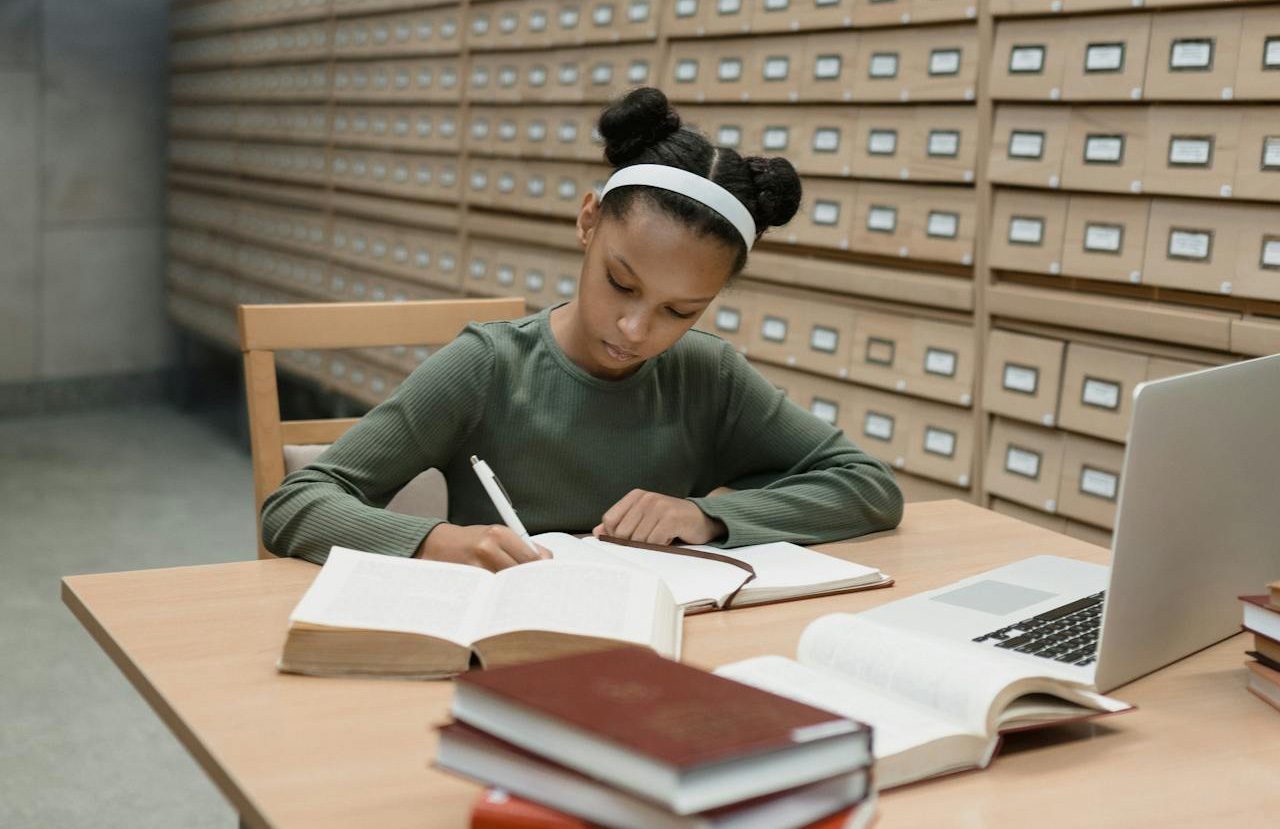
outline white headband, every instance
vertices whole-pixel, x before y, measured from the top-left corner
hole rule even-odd
[[[600,193],[601,200],[611,190],[622,186],[643,185],[655,187],[682,194],[702,203],[721,215],[733,225],[741,235],[748,250],[752,248],[756,233],[755,223],[745,205],[730,192],[718,184],[700,175],[675,167],[657,164],[638,164],[619,169],[607,181]]]

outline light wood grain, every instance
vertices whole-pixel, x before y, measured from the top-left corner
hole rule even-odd
[[[65,578],[63,600],[253,827],[465,827],[477,786],[427,768],[435,745],[432,727],[446,719],[452,683],[286,676],[274,671],[289,613],[319,569],[299,560],[269,560]],[[902,827],[1225,827],[1274,825],[1280,806],[1280,721],[1275,711],[1245,691],[1244,637],[1237,636],[1118,690],[1115,695],[1140,707],[1134,714],[1012,739],[991,769],[885,793],[879,829]],[[1105,563],[1106,550],[957,501],[910,504],[899,530],[820,548],[880,568],[898,579],[894,588],[694,616],[685,625],[685,661],[707,668],[765,652],[791,655],[803,626],[824,612],[860,610],[953,581],[1027,555],[1049,553]]]

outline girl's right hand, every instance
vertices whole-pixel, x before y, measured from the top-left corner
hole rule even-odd
[[[552,558],[552,553],[539,545],[537,554],[513,531],[504,525],[474,525],[462,526],[442,522],[433,528],[417,551],[414,557],[479,566],[494,572],[523,563]]]

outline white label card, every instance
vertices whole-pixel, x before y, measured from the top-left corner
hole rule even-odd
[[[497,269],[497,282],[503,285],[510,285],[514,283],[515,273],[512,267],[503,265]]]
[[[931,211],[928,216],[926,231],[928,236],[943,238],[957,238],[959,217],[957,213],[937,211]]]
[[[886,441],[892,440],[894,429],[894,419],[889,416],[873,412],[867,412],[863,426],[863,433],[868,436]]]
[[[613,19],[614,11],[612,5],[599,5],[594,8],[592,16],[593,23],[597,26],[605,26],[610,24]]]
[[[630,65],[628,71],[628,78],[631,83],[639,84],[645,82],[649,75],[649,65],[647,61],[641,60],[635,60]]]
[[[1121,387],[1118,383],[1086,377],[1084,383],[1082,393],[1082,402],[1087,405],[1110,410],[1118,409],[1120,403]]]
[[[629,5],[628,12],[628,18],[630,22],[637,23],[647,21],[650,15],[650,5],[649,0],[636,0]]]
[[[1275,69],[1280,68],[1280,36],[1267,37],[1265,42],[1263,63],[1264,69]]]
[[[839,128],[819,128],[815,130],[813,138],[813,150],[816,152],[834,152],[839,149],[840,139],[840,132]]]
[[[545,67],[536,66],[529,69],[528,77],[530,85],[534,87],[540,87],[546,84],[547,72]]]
[[[528,290],[534,292],[541,291],[545,283],[545,277],[543,273],[539,271],[529,271],[525,277],[525,285]]]
[[[874,78],[891,78],[896,77],[898,69],[898,53],[876,53],[871,56],[869,64],[869,77]]]
[[[819,398],[813,398],[810,409],[813,414],[821,420],[829,424],[835,424],[838,418],[838,406],[835,402]]]
[[[579,75],[579,68],[577,64],[561,64],[558,75],[559,81],[562,85],[572,85],[577,83]]]
[[[502,33],[509,34],[515,31],[518,27],[519,16],[511,12],[501,15],[499,23],[499,28]]]
[[[612,79],[613,69],[612,65],[607,63],[596,64],[592,71],[592,82],[597,85],[609,83]]]
[[[721,14],[735,14],[741,11],[741,0],[718,0],[717,5],[717,11]]]
[[[1168,161],[1170,165],[1204,166],[1210,163],[1212,151],[1212,141],[1207,138],[1191,138],[1174,136],[1170,142]]]
[[[691,82],[696,79],[698,70],[698,64],[696,60],[688,59],[684,59],[677,63],[675,71],[675,77],[677,81],[682,83]]]
[[[1022,217],[1011,217],[1008,237],[1009,241],[1022,244],[1039,245],[1043,242],[1044,221],[1040,218]]]
[[[556,289],[557,294],[564,297],[572,297],[576,290],[576,279],[571,276],[563,276],[558,279]]]
[[[1205,231],[1195,231],[1174,229],[1170,233],[1168,248],[1168,256],[1176,258],[1203,260],[1208,259],[1210,250],[1211,234]]]
[[[837,202],[824,201],[820,200],[815,202],[813,210],[813,220],[815,224],[829,226],[836,225],[839,219],[840,206]]]
[[[1117,163],[1122,160],[1125,140],[1123,136],[1105,135],[1091,135],[1086,138],[1085,153],[1085,161],[1092,163]]]
[[[1118,476],[1114,473],[1093,468],[1085,465],[1082,469],[1079,488],[1081,492],[1109,500],[1115,500],[1118,489]]]
[[[723,58],[719,61],[717,76],[720,81],[736,81],[740,79],[742,74],[742,63],[741,59],[735,58]]]
[[[559,140],[564,143],[571,143],[576,141],[578,132],[577,124],[571,121],[561,122],[558,131]]]
[[[1124,61],[1125,49],[1125,43],[1103,43],[1101,44],[1090,44],[1087,48],[1085,60],[1085,72],[1112,72],[1121,70]]]
[[[1264,169],[1275,169],[1280,168],[1280,136],[1267,136],[1264,140],[1262,165]]]
[[[577,192],[577,186],[575,181],[571,179],[563,179],[559,182],[557,190],[558,194],[561,199],[570,199],[576,196]]]
[[[678,0],[675,4],[675,9],[677,17],[684,18],[692,17],[697,14],[698,6],[698,0]]]
[[[897,209],[893,207],[873,206],[868,210],[867,225],[868,230],[894,233],[896,227]]]
[[[560,26],[565,29],[570,29],[576,27],[579,21],[579,11],[575,8],[566,8],[560,12],[559,19]]]
[[[1121,249],[1123,232],[1123,228],[1117,225],[1095,224],[1086,224],[1084,239],[1084,249],[1090,251],[1113,253],[1118,253]]]
[[[761,330],[761,334],[764,339],[773,342],[784,342],[787,335],[787,322],[780,318],[771,316],[767,316],[762,320]]]
[[[1044,133],[1039,132],[1013,131],[1010,136],[1008,147],[1008,156],[1012,158],[1020,158],[1039,159],[1043,155]]]
[[[1007,362],[1003,367],[1002,384],[1003,389],[1030,394],[1035,394],[1038,386],[1038,369]]]
[[[765,0],[764,6],[767,11],[777,11],[786,10],[790,5],[790,0]]]
[[[842,61],[840,55],[823,55],[817,57],[814,67],[814,77],[817,79],[833,79],[839,77],[841,70]]]
[[[888,130],[872,129],[868,135],[868,153],[872,155],[892,155],[896,152],[897,130]]]
[[[1195,39],[1193,40],[1175,40],[1172,45],[1169,63],[1169,68],[1184,70],[1190,69],[1195,70],[1207,69],[1211,66],[1213,57],[1213,41],[1205,39]]]
[[[925,452],[951,458],[955,453],[956,441],[956,436],[954,432],[936,427],[927,427],[925,433],[924,446]]]
[[[927,154],[931,157],[956,157],[958,153],[960,135],[958,131],[948,130],[931,130],[928,137]]]
[[[924,368],[926,373],[940,376],[955,377],[957,362],[957,354],[953,351],[931,347],[926,349]]]
[[[547,131],[546,122],[538,121],[529,122],[527,129],[527,133],[531,141],[539,142],[545,139]]]
[[[783,150],[788,146],[789,140],[789,128],[785,127],[770,127],[765,130],[763,137],[763,148],[770,150]]]
[[[957,49],[940,49],[931,51],[928,72],[930,76],[953,75],[959,72],[961,60],[961,51]]]
[[[1280,239],[1270,238],[1263,239],[1263,247],[1261,259],[1262,266],[1268,268],[1280,268]]]
[[[533,32],[541,32],[546,29],[548,20],[546,13],[541,11],[533,11],[529,17],[529,29]]]
[[[1005,467],[1006,471],[1025,477],[1034,479],[1038,478],[1041,459],[1041,454],[1014,446],[1009,446],[1006,450]]]
[[[815,325],[811,330],[810,346],[812,350],[830,354],[836,353],[839,339],[839,332],[834,329],[819,325]]]
[[[763,74],[764,79],[770,81],[782,80],[786,79],[789,73],[789,58],[785,56],[775,56],[767,59],[764,65]]]
[[[1044,69],[1045,47],[1040,45],[1032,46],[1014,46],[1010,54],[1009,73],[1039,73]]]
[[[726,307],[722,307],[717,310],[715,318],[715,326],[718,330],[734,333],[740,331],[741,317],[741,313],[736,309]]]
[[[740,146],[741,142],[741,128],[736,126],[721,126],[717,133],[717,137],[718,143],[725,147],[736,148]]]

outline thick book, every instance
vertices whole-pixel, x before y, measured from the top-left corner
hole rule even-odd
[[[472,811],[470,829],[595,829],[609,824],[594,824],[499,789],[490,788],[480,794]],[[841,810],[807,825],[803,829],[867,829],[875,822],[877,802],[874,795],[855,806]],[[643,826],[648,829],[648,824],[628,824],[627,829]],[[731,829],[738,829],[728,824],[724,824]]]
[[[441,678],[467,671],[474,655],[482,666],[491,667],[625,645],[640,645],[667,656],[678,657],[682,632],[682,611],[658,575],[608,563],[536,561],[495,573],[473,566],[374,554],[334,547],[321,571],[293,611],[278,668],[283,671],[316,675],[370,674],[411,678]]]
[[[1280,641],[1272,639],[1262,634],[1253,632],[1254,651],[1273,662],[1280,663]]]
[[[592,778],[457,721],[440,728],[436,765],[509,793],[543,804],[553,815],[559,811],[611,829],[638,827],[649,829],[798,829],[862,801],[870,795],[870,770],[865,768],[833,778],[696,814],[679,816],[659,805]]]
[[[556,559],[568,562],[587,561],[606,561],[655,573],[667,583],[677,603],[690,613],[888,586],[893,580],[878,570],[787,542],[779,542],[725,549],[698,545],[682,546],[658,545],[612,539],[579,538],[563,533],[543,533],[532,538],[551,551]]]
[[[769,693],[633,647],[599,652],[463,675],[457,681],[452,710],[454,718],[517,746],[686,816],[865,768],[871,761],[871,731],[864,725],[839,714]]]
[[[1256,634],[1260,634],[1273,640],[1280,641],[1280,609],[1271,607],[1269,595],[1239,596],[1243,604],[1243,627]]]
[[[1247,662],[1246,666],[1250,673],[1248,680],[1248,690],[1275,708],[1280,709],[1280,672],[1257,662]]]
[[[1132,709],[1128,704],[1098,694],[1086,686],[1054,675],[1052,662],[1042,672],[1030,660],[900,629],[852,614],[831,614],[815,620],[803,631],[795,660],[777,656],[758,657],[723,666],[716,673],[871,724],[875,734],[875,773],[878,788],[884,789],[960,770],[986,767],[998,751],[1002,734]]]
[[[1271,608],[1280,611],[1280,580],[1276,580],[1268,584],[1269,596],[1269,604]]]

